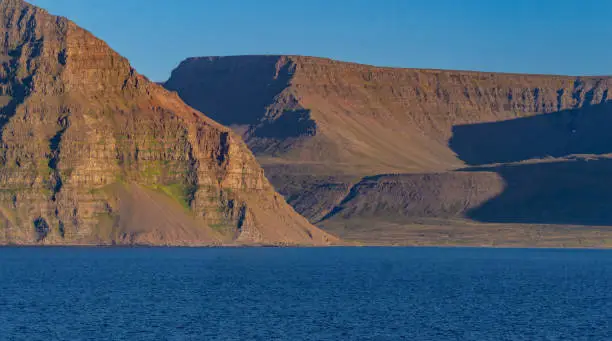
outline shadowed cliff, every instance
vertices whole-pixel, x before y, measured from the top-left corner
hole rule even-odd
[[[500,223],[574,225],[611,225],[607,212],[608,197],[605,177],[609,167],[605,157],[612,153],[612,136],[607,130],[612,124],[610,93],[612,77],[599,76],[585,77],[437,70],[386,68],[305,56],[238,56],[189,59],[176,69],[166,84],[189,103],[204,111],[219,110],[216,114],[227,119],[226,124],[250,124],[241,129],[249,146],[266,170],[266,176],[297,210],[321,226],[345,226],[340,230],[350,237],[355,226],[361,226],[369,241],[389,233],[375,226],[391,226],[411,229],[425,226],[423,221],[434,221],[433,226],[463,226],[467,229],[476,229],[475,225]],[[310,129],[301,129],[302,134],[285,134],[297,125],[274,124],[278,122],[296,123],[297,113],[306,113]],[[235,119],[235,101],[254,103],[250,119]],[[213,87],[234,95],[217,97],[228,105],[210,104],[216,98],[196,99],[197,95],[208,97],[206,89]],[[277,74],[287,64],[287,80]],[[576,161],[575,158],[603,158],[597,161]],[[261,103],[268,103],[262,116]],[[251,98],[263,94],[259,100]]]
[[[457,126],[453,128],[453,136],[449,143],[460,159],[471,165],[518,163],[509,165],[470,169],[474,171],[497,172],[506,185],[503,191],[480,206],[468,210],[466,216],[477,221],[503,223],[612,226],[612,183],[609,179],[612,172],[612,159],[597,157],[612,153],[612,136],[608,130],[612,125],[612,103],[605,98],[605,102],[579,108],[496,122]],[[576,159],[576,155],[582,155],[582,159]],[[548,159],[539,162],[533,159]],[[556,158],[565,158],[557,161],[552,161]]]
[[[470,165],[480,165],[498,163],[518,162],[531,159],[551,157],[556,158],[577,154],[593,154],[598,155],[612,153],[612,135],[609,128],[612,127],[612,102],[608,101],[600,104],[583,106],[585,107],[496,122],[453,126],[453,135],[448,144],[459,158]]]
[[[561,154],[569,142],[561,141],[576,125],[578,135],[589,129],[591,124],[605,123],[605,117],[582,122],[582,116],[602,116],[598,107],[607,101],[612,78],[530,75],[461,71],[388,68],[343,62],[322,58],[298,56],[231,56],[193,58],[187,59],[176,68],[165,85],[168,89],[175,90],[186,102],[223,123],[237,128],[258,158],[266,164],[270,157],[284,163],[307,162],[325,166],[332,169],[331,173],[350,172],[364,176],[381,173],[445,171],[494,160],[494,149],[500,149],[499,162],[528,158],[532,155]],[[533,151],[527,152],[520,143],[535,143]],[[551,136],[538,142],[538,133]],[[497,122],[508,121],[507,128]],[[578,142],[578,150],[585,142]]]
[[[291,65],[282,63],[284,57],[276,56],[257,56],[249,59],[246,63],[241,57],[231,58],[212,57],[208,58],[190,58],[184,61],[172,72],[172,76],[164,85],[167,89],[178,92],[183,100],[196,108],[206,108],[211,118],[224,125],[251,125],[259,121],[266,114],[266,107],[272,103],[277,95],[289,85],[291,69]],[[236,82],[234,78],[239,73],[245,82]],[[240,99],[235,99],[239,93]],[[208,95],[202,96],[205,91]]]
[[[561,162],[547,162],[531,164],[513,165],[479,169],[476,173],[481,171],[495,172],[503,178],[505,186],[502,192],[479,206],[471,209],[467,213],[467,217],[482,222],[538,224],[579,225],[612,226],[612,159],[597,159],[593,160],[572,160]]]

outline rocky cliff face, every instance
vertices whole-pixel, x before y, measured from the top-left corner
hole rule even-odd
[[[607,198],[595,183],[607,183],[605,167],[600,167],[612,153],[612,136],[607,132],[612,123],[612,77],[583,77],[507,74],[479,72],[385,68],[311,57],[291,56],[238,56],[194,58],[187,59],[175,70],[165,86],[178,92],[185,101],[241,133],[266,170],[268,178],[296,209],[314,222],[325,226],[329,220],[345,226],[348,234],[361,218],[371,227],[389,219],[406,227],[421,219],[463,220],[471,226],[475,223],[501,223],[612,226]],[[602,162],[573,162],[585,158]],[[537,179],[529,175],[537,170]]]
[[[246,125],[244,137],[257,156],[330,165],[333,161],[339,168],[365,174],[388,172],[422,172],[454,169],[471,162],[453,147],[468,149],[477,143],[454,133],[464,125],[501,121],[579,109],[602,104],[608,101],[612,78],[523,75],[451,71],[384,68],[336,61],[320,58],[292,56],[246,56],[230,57],[191,58],[180,64],[166,84],[167,88],[177,91],[184,100],[200,110],[208,109],[213,118],[226,125]],[[569,136],[573,129],[567,117],[561,124],[568,123],[559,131]]]
[[[238,136],[185,104],[178,97],[135,72],[126,59],[114,52],[104,43],[65,18],[57,17],[19,0],[0,0],[0,106],[0,244],[149,244],[182,245],[240,243],[283,244],[324,244],[336,240],[311,225],[294,211],[272,188],[255,159]]]

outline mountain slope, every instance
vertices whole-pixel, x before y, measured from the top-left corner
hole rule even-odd
[[[601,159],[603,165],[612,152],[612,136],[607,131],[612,121],[610,95],[612,77],[582,77],[385,68],[303,56],[237,56],[191,58],[182,62],[165,84],[166,88],[176,91],[185,101],[241,134],[266,170],[267,177],[297,210],[325,228],[342,225],[348,238],[352,226],[388,221],[415,229],[427,219],[452,224],[532,224],[612,226],[612,218],[605,213],[608,208],[601,200],[602,193],[588,176],[603,176],[604,172],[594,172],[591,163],[573,161],[577,159]],[[580,187],[581,210],[571,210],[576,203],[566,196]],[[530,179],[530,170],[537,171],[537,181]]]
[[[459,168],[464,162],[448,145],[455,127],[468,124],[506,120],[543,113],[550,113],[603,103],[608,99],[608,90],[612,83],[611,77],[575,77],[501,74],[454,71],[383,68],[310,57],[287,56],[240,56],[230,57],[191,58],[180,64],[165,85],[168,89],[177,91],[187,103],[211,113],[211,117],[225,125],[248,125],[244,138],[258,157],[278,157],[285,160],[331,165],[332,161],[340,168],[367,173],[444,170]]]
[[[0,244],[135,244],[194,245],[233,243],[282,244],[327,244],[335,239],[311,225],[294,211],[272,188],[255,159],[238,136],[185,104],[176,96],[136,73],[126,60],[113,51],[103,42],[65,18],[53,16],[20,0],[0,0],[0,93]]]

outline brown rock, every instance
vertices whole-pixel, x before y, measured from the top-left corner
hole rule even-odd
[[[529,75],[456,71],[386,68],[342,62],[322,58],[295,56],[237,56],[190,58],[180,64],[165,85],[168,89],[176,90],[187,103],[209,113],[210,117],[225,125],[242,127],[246,141],[262,162],[274,157],[281,163],[306,162],[340,169],[344,172],[364,174],[443,171],[462,167],[466,161],[449,145],[455,128],[462,125],[509,120],[605,103],[612,83],[612,77],[580,77]]]
[[[414,226],[426,227],[419,240],[425,244],[514,245],[585,245],[611,246],[605,240],[612,240],[611,195],[607,189],[612,143],[609,128],[612,124],[611,77],[585,77],[388,68],[341,62],[322,58],[295,56],[192,57],[179,65],[165,85],[168,89],[176,90],[185,101],[241,134],[266,170],[267,177],[297,210],[313,222],[353,239],[411,244],[418,233]],[[525,225],[527,231],[537,225],[605,226],[598,237],[589,239],[592,243],[567,241],[566,236],[579,234],[579,230],[562,236],[544,233],[550,240],[542,244],[504,229],[474,227],[495,223]],[[505,231],[503,235],[469,234],[468,240],[453,239],[459,231]],[[431,226],[452,226],[454,232],[442,233]]]
[[[53,16],[20,0],[1,0],[0,5],[0,58],[3,67],[0,72],[0,163],[0,244],[117,244],[202,245],[236,243],[255,244],[327,244],[337,239],[312,226],[300,216],[275,192],[252,155],[238,136],[185,104],[179,98],[135,72],[126,59],[114,52],[103,42],[65,18]]]

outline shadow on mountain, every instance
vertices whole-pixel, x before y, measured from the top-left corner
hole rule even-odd
[[[574,154],[601,154],[612,153],[612,135],[609,130],[612,125],[612,101],[570,110],[566,110],[533,116],[498,122],[453,126],[453,135],[449,143],[450,148],[457,154],[460,159],[470,165],[482,165],[500,163],[516,162],[535,158],[554,157],[562,157]]]
[[[247,58],[236,56],[227,57],[195,58],[186,60],[173,72],[171,77],[164,85],[167,89],[178,92],[185,102],[223,125],[250,125],[259,122],[266,112],[266,107],[273,102],[275,97],[288,86],[291,76],[291,63],[280,63],[280,56],[251,56]]]
[[[467,216],[474,220],[482,222],[540,224],[587,225],[612,226],[612,159],[600,159],[596,160],[572,160],[561,162],[540,163],[494,167],[473,168],[472,171],[494,171],[501,175],[506,183],[506,188],[500,195],[467,212]]]
[[[305,109],[299,109],[295,110],[287,110],[281,115],[271,121],[265,121],[260,125],[255,127],[251,133],[251,134],[256,137],[278,139],[284,139],[303,136],[312,136],[316,135],[316,122],[311,119],[310,111]]]

